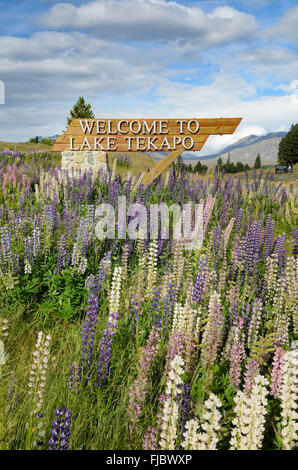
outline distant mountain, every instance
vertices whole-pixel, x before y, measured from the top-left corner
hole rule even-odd
[[[217,158],[221,157],[224,163],[230,154],[230,161],[236,163],[238,160],[245,164],[253,165],[258,154],[260,154],[262,165],[268,165],[277,163],[278,157],[278,149],[280,141],[287,132],[272,132],[262,136],[251,135],[242,139],[231,145],[226,147],[219,153],[201,157],[194,159],[193,155],[190,151],[183,155],[183,158],[193,163],[199,160],[203,162],[211,164],[215,163]]]
[[[235,143],[224,148],[221,152],[201,157],[194,157],[193,152],[183,152],[182,156],[186,163],[190,163],[194,164],[199,160],[206,164],[215,164],[218,157],[221,157],[224,163],[230,153],[230,160],[235,163],[238,161],[249,164],[250,166],[253,165],[258,154],[260,154],[262,165],[268,165],[277,163],[278,157],[278,149],[280,141],[287,132],[271,132],[266,135],[261,136],[251,135],[241,139]],[[161,160],[169,152],[146,152],[156,161]]]

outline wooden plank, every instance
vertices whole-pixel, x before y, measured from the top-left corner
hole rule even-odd
[[[144,148],[140,147],[138,149],[136,142],[132,142],[130,151],[128,148],[127,142],[118,144],[116,149],[111,147],[109,150],[106,145],[102,142],[104,149],[97,148],[96,150],[92,145],[91,150],[85,145],[82,151],[95,151],[118,152],[122,153],[137,152],[160,151],[170,151],[174,147],[169,147],[166,145],[161,148],[157,148],[157,149],[145,147]],[[181,148],[185,151],[197,151],[201,150],[207,136],[202,136],[205,140],[194,142],[192,149],[186,149],[180,144],[175,145],[177,150]],[[67,150],[74,151],[76,150],[70,150],[69,144],[65,143],[55,143],[51,150],[53,152],[61,152]]]
[[[152,181],[158,177],[179,155],[183,152],[183,149],[179,149],[172,152],[159,162],[153,167],[151,169],[142,179],[142,183],[146,186],[152,183]]]
[[[181,137],[188,135],[192,136],[203,135],[211,135],[233,134],[238,126],[235,125],[228,126],[202,126],[197,133],[191,134],[188,130],[186,126],[183,126],[183,134],[181,134],[177,128],[172,126],[168,128],[169,132],[166,134],[160,134],[162,138],[162,136],[171,136],[176,135]],[[66,133],[60,136],[65,139],[70,137],[68,136],[82,136],[86,137],[90,136],[107,137],[149,137],[147,136],[154,137],[158,134],[148,134],[142,133],[136,134],[129,132],[125,134],[96,134],[96,128],[93,129],[91,133],[83,134],[81,127],[75,126],[67,129]]]
[[[70,141],[70,137],[73,137],[73,148],[81,150],[82,145],[86,136],[91,147],[84,145],[83,150],[113,151],[120,152],[138,151],[142,152],[151,151],[174,151],[180,149],[179,138],[185,139],[186,145],[181,145],[185,151],[199,151],[209,135],[214,135],[233,134],[243,118],[218,118],[214,119],[204,118],[193,118],[191,119],[125,119],[74,119],[69,126],[65,133],[59,136],[51,150],[53,152],[60,152],[66,150],[71,150]],[[138,122],[142,125],[139,133],[132,132],[128,130],[127,134],[120,133],[117,126],[120,121],[125,121],[126,131],[130,123],[134,121],[138,130]],[[108,129],[108,121],[111,122],[111,132],[117,131],[116,135],[115,133],[106,134],[98,133],[96,122],[101,121],[107,131]],[[197,121],[200,127],[197,133],[190,132],[187,125],[190,121]],[[89,123],[89,128],[93,122],[92,131],[84,133],[79,122],[81,121]],[[156,133],[149,132],[144,123],[146,123],[150,129],[154,121],[156,124]],[[182,127],[182,134],[180,125],[176,121],[184,121]],[[160,128],[159,123],[161,121],[165,122],[164,127]],[[95,144],[95,137],[97,137],[97,141],[103,148]],[[128,138],[132,138],[130,149]],[[193,141],[193,146],[191,146],[189,136]],[[190,130],[194,132],[195,128],[191,126]],[[137,145],[137,138],[139,138],[139,145]],[[166,142],[165,137],[169,143],[169,147]],[[110,147],[108,144],[108,139],[110,139]],[[176,138],[174,143],[174,135]]]
[[[141,118],[133,119],[98,119],[74,119],[69,126],[66,132],[70,129],[77,127],[81,129],[80,121],[91,123],[94,122],[95,125],[97,121],[104,121],[106,128],[109,120],[111,123],[112,130],[115,131],[120,121],[127,121],[129,124],[133,121],[146,122],[149,128],[155,120],[158,124],[158,121],[163,121],[168,123],[168,128],[173,128],[180,129],[180,125],[177,124],[177,121],[186,121],[186,123],[183,123],[183,128],[187,129],[187,123],[194,120],[198,122],[201,127],[207,127],[230,126],[238,126],[242,119],[243,118],[218,118],[214,119],[206,118],[195,118],[187,119],[183,118],[179,119],[145,119]]]
[[[185,146],[189,147],[191,143],[191,139],[196,144],[203,142],[205,142],[206,135],[197,134],[192,136],[129,136],[128,138],[121,136],[80,136],[82,135],[73,136],[72,142],[74,148],[82,146],[86,138],[91,146],[95,148],[95,143],[98,142],[103,146],[107,145],[109,138],[112,146],[115,141],[116,146],[123,145],[128,146],[129,138],[131,143],[131,144],[136,146],[138,141],[140,142],[140,146],[151,146],[152,152],[154,145],[160,147],[164,142],[168,142],[172,147],[174,144],[179,145],[185,138]],[[55,143],[66,144],[69,146],[71,142],[70,137],[72,136],[64,136],[60,141]],[[88,145],[85,145],[85,149],[88,150]]]
[[[214,135],[233,134],[243,118],[221,118],[213,119],[205,118],[203,119],[195,118],[183,120],[182,131],[178,123],[179,119],[128,119],[124,120],[118,119],[105,120],[97,119],[74,119],[64,134],[60,135],[57,139],[51,151],[56,152],[70,150],[70,137],[74,137],[73,148],[81,148],[85,138],[87,137],[92,150],[98,150],[123,152],[134,151],[167,151],[174,150],[179,148],[179,141],[177,138],[186,139],[186,143],[184,150],[197,151],[201,149],[201,143],[205,141],[205,137],[209,135]],[[140,132],[136,133],[129,131],[125,134],[117,132],[117,134],[98,134],[96,122],[103,121],[108,131],[108,121],[111,121],[111,132],[116,131],[119,121],[136,122],[140,122],[144,126],[145,121],[150,129],[154,120],[156,123],[156,133],[152,133],[145,127],[142,127]],[[191,121],[197,121],[200,126],[198,133],[191,133],[186,124]],[[89,123],[89,128],[93,122],[93,131],[84,133],[79,122],[81,121]],[[97,137],[104,149],[99,146],[95,147],[94,137]],[[160,120],[168,124],[164,128],[160,129],[158,124]],[[166,136],[171,148],[166,145],[161,146]],[[190,140],[186,137],[191,137],[194,143],[193,148],[189,146]],[[141,139],[138,147],[136,137],[145,138],[145,142]],[[112,145],[108,146],[107,138],[111,139]],[[129,148],[128,136],[131,139],[131,147]],[[82,150],[90,150],[87,144]],[[173,136],[177,136],[175,146]],[[192,131],[196,130],[191,126]],[[149,142],[146,138],[150,138]]]
[[[151,170],[143,177],[142,182],[145,186],[151,184],[153,180],[157,178],[178,156],[184,151],[184,148],[173,151],[169,154],[163,159],[151,168]],[[201,148],[202,148],[208,137],[209,136],[205,136],[205,141],[201,144]]]

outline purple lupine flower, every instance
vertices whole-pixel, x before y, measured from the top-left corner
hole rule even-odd
[[[1,249],[2,260],[10,264],[10,267],[13,273],[14,267],[13,256],[12,252],[11,241],[11,232],[8,226],[3,226],[1,227],[0,228],[0,239],[1,245],[2,251]]]
[[[260,237],[260,233],[257,229],[257,224],[255,223],[250,223],[247,235],[245,239],[244,254],[244,264],[249,272],[252,272],[254,265],[256,257],[256,246],[255,238],[257,233]]]
[[[24,258],[28,260],[32,265],[33,261],[33,253],[32,238],[30,237],[26,237],[28,238],[24,238]]]
[[[157,252],[158,259],[162,253],[165,243],[165,240],[163,239],[159,239],[158,242],[158,254]]]
[[[97,382],[100,387],[104,387],[108,379],[111,357],[112,350],[113,338],[116,332],[119,317],[117,312],[110,314],[106,327],[103,334],[101,345],[99,358],[97,370]]]
[[[273,253],[276,254],[280,255],[284,247],[284,245],[286,240],[286,236],[285,234],[281,234],[283,235],[277,237],[274,247]]]
[[[45,224],[47,232],[51,232],[53,228],[54,224],[54,218],[55,216],[53,212],[53,205],[46,205],[44,213],[45,215]]]
[[[65,266],[66,262],[66,243],[64,235],[62,235],[60,239],[58,253],[56,265],[56,271],[59,275],[60,274],[63,267]]]
[[[192,300],[196,302],[201,302],[203,292],[204,288],[205,282],[207,263],[207,258],[200,258],[194,283],[193,290]]]
[[[288,198],[288,196],[286,188],[283,188],[282,191],[281,203],[283,203],[287,202]]]
[[[292,254],[296,259],[298,255],[298,230],[296,230],[292,233],[293,237],[292,250]]]
[[[49,441],[49,450],[67,450],[68,448],[70,432],[71,420],[72,413],[68,409],[64,408],[59,408],[54,411],[55,418],[52,424],[51,437]]]
[[[287,258],[287,250],[285,249],[280,252],[278,260],[278,264],[279,276],[282,276],[285,271]]]
[[[152,291],[150,302],[150,306],[149,310],[150,314],[151,324],[153,326],[155,325],[161,327],[161,320],[160,307],[161,309],[160,302],[160,292],[157,288],[153,288]]]
[[[270,254],[273,243],[274,232],[275,222],[271,220],[271,214],[268,214],[266,222],[265,233],[265,244],[264,259],[268,257]]]
[[[166,295],[164,302],[162,316],[162,326],[163,334],[166,332],[167,326],[170,321],[171,321],[173,312],[173,308],[176,297],[177,289],[177,287],[175,283],[169,283]]]
[[[69,378],[68,387],[70,391],[76,391],[78,394],[80,391],[80,382],[81,378],[80,373],[81,372],[79,367],[78,367],[76,363],[74,363],[70,366],[69,373]]]
[[[101,291],[103,281],[107,278],[107,277],[111,262],[111,252],[107,252],[100,262],[95,281],[96,283],[96,293],[99,297],[99,295]]]
[[[82,331],[81,356],[80,363],[80,367],[83,373],[85,372],[88,374],[90,373],[90,369],[92,365],[94,344],[94,340],[96,327],[97,323],[98,303],[98,297],[91,293],[88,300],[88,306],[85,320]]]

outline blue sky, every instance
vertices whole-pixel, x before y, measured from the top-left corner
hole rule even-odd
[[[0,105],[0,140],[15,141],[26,140],[35,135],[55,135],[63,130],[69,110],[80,95],[90,102],[97,118],[136,117],[148,117],[163,118],[239,116],[244,118],[235,135],[210,138],[200,154],[204,155],[219,150],[224,146],[252,133],[260,135],[270,131],[287,130],[292,122],[297,122],[298,110],[298,6],[296,1],[254,0],[199,1],[183,0],[100,0],[84,1],[26,0],[16,1],[0,0],[0,80],[5,84],[5,103]]]

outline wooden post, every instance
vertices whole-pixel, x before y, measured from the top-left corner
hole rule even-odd
[[[169,153],[169,154],[155,165],[150,170],[143,178],[142,183],[146,186],[151,184],[153,180],[157,178],[183,151],[183,149],[179,149]]]

